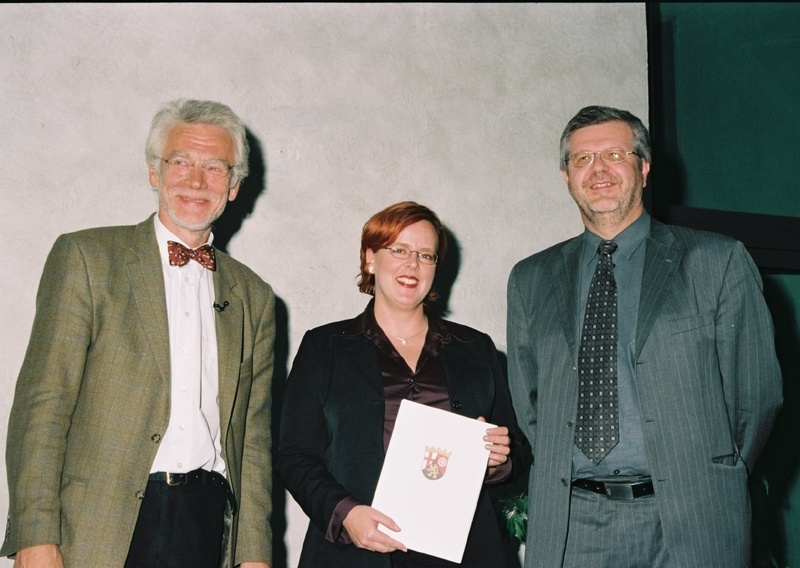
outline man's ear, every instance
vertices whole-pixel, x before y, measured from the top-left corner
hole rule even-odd
[[[228,201],[233,201],[237,197],[239,190],[241,182],[241,180],[240,180],[235,184],[229,188],[228,193]]]
[[[148,166],[148,174],[149,180],[151,187],[156,188],[160,187],[160,175],[157,169],[150,163]]]
[[[647,184],[647,178],[649,173],[650,167],[650,162],[646,160],[642,160],[642,167],[641,171],[643,180],[643,186],[644,188]]]

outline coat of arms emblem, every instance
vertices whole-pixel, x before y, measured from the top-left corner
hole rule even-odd
[[[422,472],[425,477],[431,480],[436,480],[441,478],[445,474],[451,454],[444,450],[439,448],[426,446],[425,453],[422,464]]]

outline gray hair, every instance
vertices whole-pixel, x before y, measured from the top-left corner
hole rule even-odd
[[[651,161],[651,151],[648,131],[640,119],[628,111],[602,106],[587,106],[580,110],[568,123],[562,134],[560,142],[560,152],[561,156],[560,169],[566,171],[569,158],[569,144],[572,133],[581,128],[616,121],[626,122],[630,127],[633,134],[633,147],[640,160]]]
[[[148,164],[160,172],[162,154],[167,137],[172,129],[179,124],[203,124],[221,127],[229,133],[234,144],[235,156],[229,187],[231,187],[246,177],[249,172],[249,148],[244,123],[228,106],[218,102],[187,99],[176,99],[164,104],[154,116],[147,139],[145,151]]]

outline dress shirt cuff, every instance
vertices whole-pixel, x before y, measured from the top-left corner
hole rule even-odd
[[[343,529],[343,522],[346,517],[354,507],[360,504],[357,500],[351,497],[347,497],[341,501],[335,508],[327,529],[326,536],[326,540],[334,543],[338,543],[347,545],[352,544],[352,540],[346,530]]]

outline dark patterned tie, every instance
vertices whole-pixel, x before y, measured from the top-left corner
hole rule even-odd
[[[579,393],[575,440],[576,445],[595,465],[600,463],[609,452],[617,445],[619,437],[617,378],[617,290],[613,270],[614,266],[611,256],[618,246],[612,241],[602,241],[598,247],[599,260],[589,288],[578,362],[579,382]]]
[[[168,241],[169,262],[171,266],[183,266],[190,260],[194,260],[206,268],[212,271],[216,270],[215,255],[214,248],[207,244],[195,249],[191,249],[186,247],[180,243],[173,241]]]

